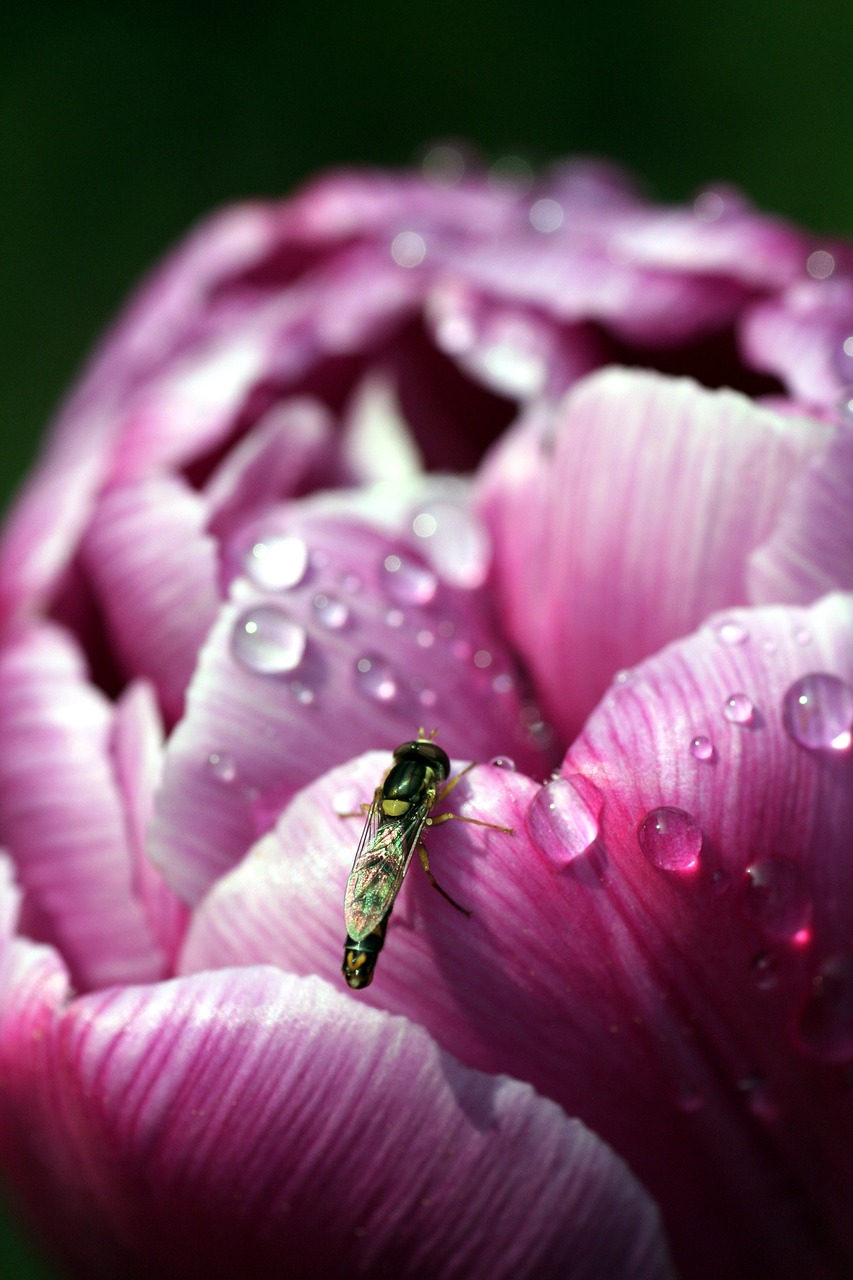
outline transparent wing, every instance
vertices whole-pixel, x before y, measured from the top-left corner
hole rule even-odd
[[[381,791],[377,791],[367,817],[348,882],[345,898],[345,922],[348,935],[355,941],[360,941],[371,933],[392,908],[424,826],[429,810],[428,802],[414,804],[406,815],[400,818],[383,817],[380,804]]]

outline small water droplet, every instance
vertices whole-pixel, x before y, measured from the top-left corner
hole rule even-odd
[[[716,634],[719,641],[726,645],[735,646],[744,644],[749,638],[749,633],[746,627],[736,620],[729,619],[719,624],[716,628]]]
[[[437,522],[435,517],[429,512],[420,512],[413,517],[412,524],[412,529],[416,536],[425,539],[433,536],[437,527]]]
[[[826,673],[814,672],[804,676],[789,687],[783,698],[783,722],[790,736],[802,746],[812,749],[845,749],[850,746],[853,723],[853,688],[839,677]]]
[[[568,863],[588,851],[597,838],[599,830],[598,816],[589,800],[570,779],[559,777],[540,788],[533,798],[525,814],[525,821],[529,834],[543,852],[554,862]]]
[[[488,650],[480,649],[475,652],[473,659],[474,665],[480,669],[484,669],[490,666],[492,662],[492,655]]]
[[[437,699],[437,694],[433,689],[425,688],[418,694],[418,701],[422,706],[430,708],[436,705]]]
[[[494,767],[499,768],[509,771],[516,771],[516,764],[510,757],[504,756],[495,756],[488,763]]]
[[[745,692],[736,692],[728,696],[723,707],[723,714],[726,720],[731,723],[743,726],[751,724],[755,716],[756,710],[755,705]]]
[[[256,604],[240,614],[234,624],[231,637],[231,653],[240,664],[251,671],[266,674],[278,674],[291,671],[298,667],[304,655],[307,639],[305,630],[280,606],[272,604]]]
[[[290,687],[295,698],[301,705],[308,705],[314,702],[316,696],[314,692],[311,688],[299,681],[292,681]]]
[[[705,762],[709,762],[714,760],[716,754],[714,746],[710,738],[704,735],[697,735],[692,740],[690,746],[691,753],[695,759]]]
[[[373,655],[360,657],[356,663],[356,686],[363,695],[375,700],[386,702],[390,701],[396,696],[398,688],[396,676],[390,664],[380,657]]]
[[[385,614],[385,621],[388,626],[398,628],[402,626],[405,620],[405,616],[402,610],[395,608],[388,610]]]
[[[501,673],[493,678],[492,687],[496,693],[502,694],[511,693],[515,685],[512,676],[507,673]]]
[[[760,990],[770,990],[777,986],[779,981],[779,963],[777,958],[767,951],[760,951],[752,959],[750,963],[750,975],[756,987]]]
[[[800,1016],[798,1028],[798,1044],[804,1053],[822,1062],[841,1063],[853,1060],[853,955],[835,956],[823,964],[813,979],[811,989]]]
[[[344,627],[349,618],[349,607],[335,597],[330,597],[323,593],[319,593],[313,597],[313,606],[316,612],[319,623],[328,630],[339,630]]]
[[[385,584],[389,596],[399,604],[415,604],[422,605],[430,602],[435,596],[439,580],[430,568],[413,560],[390,554],[384,561],[384,567],[387,577]]]
[[[630,669],[620,669],[615,674],[613,678],[613,683],[623,686],[631,682],[633,678],[633,671]]]
[[[244,568],[247,575],[256,585],[266,590],[284,590],[294,587],[303,579],[308,563],[308,548],[299,537],[272,533],[258,537],[244,556]]]
[[[223,783],[229,783],[235,780],[237,773],[236,763],[230,754],[223,752],[211,752],[207,759],[208,766],[213,776]]]
[[[754,863],[746,869],[741,887],[741,898],[744,912],[769,938],[806,943],[811,917],[811,906],[802,872],[793,862],[769,857]]]
[[[391,245],[391,254],[395,262],[402,267],[411,268],[418,266],[426,256],[427,248],[424,238],[416,232],[410,231],[403,231],[395,236]]]
[[[794,640],[798,645],[805,646],[811,642],[811,632],[804,626],[799,626],[794,632]]]
[[[663,806],[648,812],[638,827],[638,840],[643,853],[654,866],[664,870],[689,871],[697,865],[702,845],[702,831],[691,814],[677,807]]]
[[[417,644],[422,648],[431,648],[435,642],[435,634],[430,630],[425,628],[417,632],[416,637]]]

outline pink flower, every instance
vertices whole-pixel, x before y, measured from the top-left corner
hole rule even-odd
[[[851,1273],[853,979],[853,423],[843,396],[853,377],[853,255],[758,213],[727,188],[705,190],[689,209],[656,207],[604,165],[565,165],[523,190],[463,175],[452,165],[420,175],[332,174],[285,203],[230,208],[199,228],[143,286],[70,397],[0,544],[0,815],[6,859],[0,896],[0,1159],[43,1237],[76,1275],[166,1276],[635,1277],[680,1277],[826,1280]],[[343,816],[371,797],[396,747],[423,725],[459,763],[481,760],[447,799],[456,813],[507,828],[448,822],[426,836],[434,872],[470,919],[443,903],[416,867],[402,887],[373,985],[356,994],[340,978],[344,890],[361,824]]]

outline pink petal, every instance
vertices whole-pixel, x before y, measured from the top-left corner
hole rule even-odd
[[[112,711],[106,699],[87,682],[80,654],[60,629],[44,626],[27,630],[0,655],[0,803],[4,818],[2,842],[14,858],[24,895],[24,928],[30,935],[54,943],[63,951],[78,989],[120,981],[146,981],[162,974],[165,959],[153,938],[133,888],[132,869],[122,798],[113,775],[111,756]]]
[[[492,453],[479,480],[480,508],[495,543],[496,588],[505,625],[529,664],[553,721],[570,740],[615,673],[697,625],[711,610],[748,600],[747,557],[774,532],[798,469],[824,449],[833,431],[826,425],[773,414],[731,391],[710,392],[693,383],[643,372],[612,369],[588,377],[567,395],[555,412],[536,408]]]
[[[761,371],[777,374],[792,395],[812,404],[833,406],[853,380],[853,344],[845,345],[853,333],[853,278],[831,276],[827,279],[798,281],[782,294],[755,303],[746,313],[740,324],[741,343],[746,361]]]
[[[656,1194],[685,1275],[833,1276],[853,1254],[847,1206],[853,1178],[851,1133],[839,1060],[853,1061],[851,1002],[853,755],[850,750],[806,750],[784,727],[783,698],[794,680],[816,670],[853,683],[853,597],[831,596],[810,610],[779,607],[731,612],[643,664],[596,709],[563,765],[561,781],[544,790],[519,773],[483,766],[472,771],[446,802],[455,812],[515,828],[512,836],[455,821],[426,835],[432,867],[444,889],[473,913],[468,920],[439,899],[416,866],[403,885],[373,986],[351,998],[414,1017],[470,1066],[524,1076],[606,1138]],[[361,825],[336,815],[372,793],[388,756],[372,755],[341,767],[300,794],[248,858],[213,889],[196,914],[181,961],[182,971],[268,959],[290,970],[336,978],[342,952],[344,887]],[[662,807],[684,811],[688,834],[702,832],[699,862],[682,870],[661,870],[641,850],[638,831],[648,813]],[[726,718],[727,699],[744,690],[757,707],[750,725]]]
[[[188,694],[187,712],[168,743],[163,786],[158,794],[151,849],[173,889],[192,903],[270,826],[293,793],[327,767],[372,742],[393,745],[410,737],[424,721],[440,725],[448,747],[488,757],[497,752],[510,753],[533,769],[548,768],[530,726],[538,717],[523,697],[511,657],[495,628],[486,591],[458,588],[439,577],[411,546],[345,516],[330,517],[331,502],[321,515],[302,503],[267,513],[262,533],[256,520],[236,541],[248,557],[242,562],[255,581],[240,576],[203,649]],[[255,565],[257,546],[286,541],[303,549],[295,573],[280,592],[262,590]]]
[[[116,654],[126,674],[145,676],[155,682],[164,709],[170,720],[178,719],[183,709],[185,692],[195,666],[197,654],[218,611],[216,544],[205,531],[208,505],[179,478],[157,477],[112,490],[103,496],[83,544],[83,563],[99,597]]]
[[[3,1157],[20,1190],[32,1193],[31,1209],[46,1239],[82,1276],[271,1277],[289,1273],[332,1280],[362,1273],[408,1277],[456,1276],[544,1280],[550,1277],[651,1278],[671,1275],[655,1209],[626,1169],[594,1136],[526,1085],[469,1071],[444,1052],[418,1026],[354,1004],[319,980],[295,980],[267,967],[213,973],[165,984],[100,993],[70,1002],[58,961],[50,952],[18,942],[9,947],[0,980],[0,1054]]]

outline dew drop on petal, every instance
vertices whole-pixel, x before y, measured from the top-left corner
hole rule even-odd
[[[532,839],[551,860],[560,863],[568,863],[588,851],[597,838],[599,830],[598,816],[587,800],[568,778],[558,777],[541,787],[530,803],[525,815],[525,824]]]
[[[752,701],[745,692],[736,692],[729,695],[723,706],[723,716],[731,723],[744,726],[752,723],[756,709]]]
[[[384,585],[390,598],[400,604],[424,605],[430,602],[435,596],[438,584],[436,576],[430,568],[413,560],[390,554],[385,560],[384,565],[386,577]]]
[[[476,651],[473,657],[473,661],[475,666],[480,669],[484,669],[490,666],[492,662],[492,654],[487,650],[481,649]]]
[[[286,610],[275,604],[256,604],[241,613],[235,621],[231,637],[231,652],[240,665],[251,671],[264,674],[277,674],[292,671],[300,664],[304,655],[307,637],[304,628],[292,618]]]
[[[382,702],[389,702],[396,696],[398,688],[397,680],[393,669],[387,661],[374,655],[360,657],[355,664],[355,682],[358,690],[363,696]]]
[[[853,688],[839,677],[826,673],[816,672],[805,675],[790,686],[783,697],[783,722],[790,736],[803,747],[814,749],[845,749],[850,746],[853,723]]]
[[[416,536],[425,539],[433,536],[436,531],[437,526],[437,522],[434,516],[428,512],[420,512],[413,517],[412,524],[412,529]]]
[[[809,1056],[823,1062],[840,1063],[853,1060],[853,955],[835,956],[823,964],[813,979],[811,989],[801,1012],[797,1032],[797,1041],[802,1051]]]
[[[509,771],[516,771],[516,764],[510,757],[498,755],[494,757],[488,762],[491,766]]]
[[[719,624],[716,628],[716,634],[719,641],[724,644],[734,646],[744,644],[749,638],[749,633],[746,627],[737,621],[730,619]]]
[[[702,831],[691,814],[677,807],[663,806],[648,812],[638,827],[638,840],[643,853],[653,865],[663,870],[684,871],[692,870],[697,864],[702,845]]]
[[[690,751],[694,758],[703,762],[709,762],[714,760],[716,754],[714,746],[710,738],[704,735],[697,735],[692,740],[690,744]]]
[[[328,630],[339,630],[345,626],[349,618],[349,607],[335,597],[330,597],[323,593],[319,593],[313,597],[313,605],[319,623]]]
[[[226,784],[234,781],[237,775],[236,763],[231,755],[225,752],[211,752],[207,759],[207,765],[212,775],[219,781]]]
[[[303,579],[308,563],[308,550],[304,542],[298,537],[278,534],[269,534],[258,537],[244,555],[244,569],[251,581],[265,590],[284,590],[294,587]]]
[[[421,705],[427,708],[435,706],[437,699],[437,694],[432,688],[424,688],[418,695],[418,700]]]
[[[811,916],[811,905],[803,875],[795,863],[783,859],[769,858],[755,862],[746,868],[741,886],[741,900],[744,912],[767,937],[801,943],[808,941]]]

